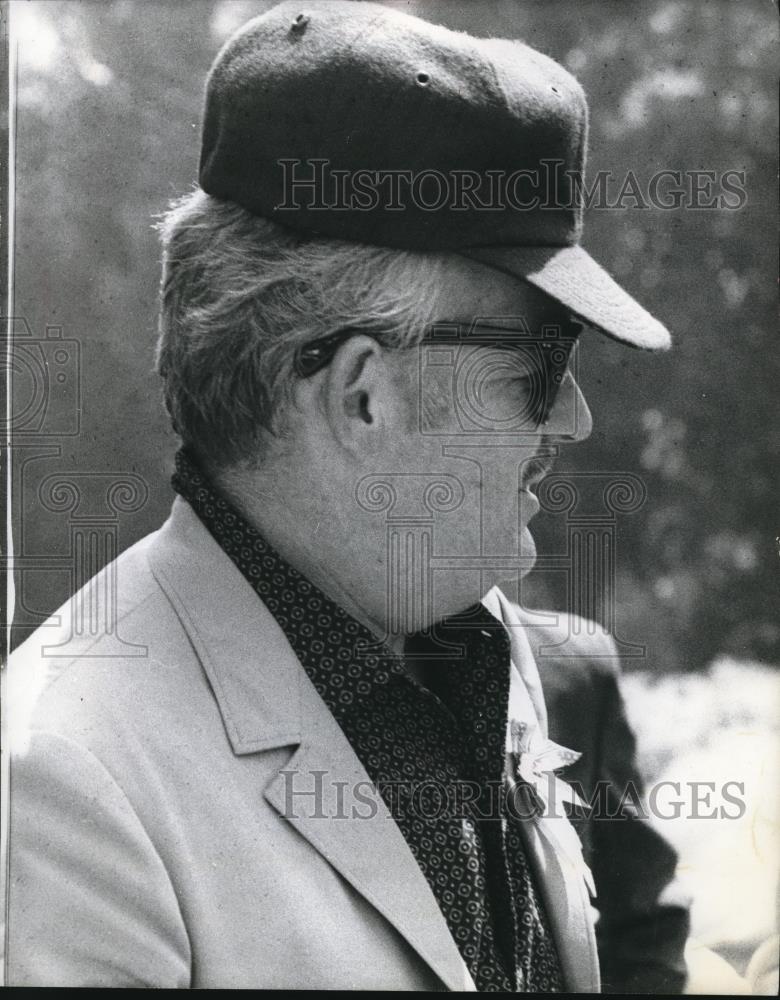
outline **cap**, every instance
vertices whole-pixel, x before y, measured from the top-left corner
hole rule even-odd
[[[307,5],[285,1],[247,23],[221,48],[207,80],[199,179],[203,190],[305,234],[408,249],[453,251],[528,281],[607,335],[642,349],[663,349],[671,344],[668,330],[630,297],[580,245],[588,111],[580,84],[556,62],[519,41],[476,38],[373,3],[350,0],[318,0]]]

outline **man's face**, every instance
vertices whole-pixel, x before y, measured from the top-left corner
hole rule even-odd
[[[449,261],[436,308],[436,319],[473,328],[470,334],[456,343],[439,327],[427,343],[398,357],[399,385],[406,387],[406,427],[375,468],[379,479],[383,473],[409,508],[404,512],[396,502],[394,516],[411,524],[417,518],[421,532],[428,517],[431,533],[430,577],[435,618],[473,604],[496,583],[511,587],[532,568],[537,551],[528,526],[540,507],[533,490],[548,470],[561,445],[585,439],[592,429],[591,415],[573,376],[574,352],[566,365],[566,349],[571,347],[571,332],[561,325],[568,317],[547,298],[526,284],[475,262],[453,256]],[[559,358],[555,399],[544,424],[538,424],[538,399],[540,387],[538,358],[545,349]],[[523,331],[505,344],[501,332],[493,339],[493,327]],[[388,552],[388,563],[398,559],[398,553]]]

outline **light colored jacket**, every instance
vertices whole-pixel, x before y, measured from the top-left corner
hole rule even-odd
[[[471,990],[475,988],[426,880],[341,730],[313,686],[273,617],[184,500],[177,499],[166,525],[131,548],[16,651],[7,680],[11,743],[6,984],[22,986],[107,986]],[[525,823],[526,844],[547,908],[569,991],[594,993],[600,988],[592,916],[576,840],[567,820]],[[117,605],[108,627],[73,638],[72,624],[115,572]],[[515,664],[543,725],[545,715],[534,664],[516,644],[524,629],[510,629]],[[484,602],[511,626],[515,610],[497,590]]]

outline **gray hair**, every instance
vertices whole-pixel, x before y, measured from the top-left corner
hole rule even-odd
[[[255,216],[234,203],[215,199],[198,189],[174,202],[158,226],[163,246],[163,269],[156,369],[164,381],[164,400],[175,430],[206,466],[220,469],[235,465],[255,466],[261,457],[267,433],[278,435],[293,378],[296,351],[303,345],[345,327],[357,327],[379,337],[389,347],[411,347],[421,339],[425,326],[432,322],[444,255],[426,254],[302,236],[267,219]]]

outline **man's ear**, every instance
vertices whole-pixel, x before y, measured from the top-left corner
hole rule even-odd
[[[359,333],[343,343],[323,373],[319,402],[333,437],[348,451],[359,454],[380,448],[383,436],[394,429],[395,422],[401,417],[403,402],[400,398],[399,388],[387,350],[371,337]]]

